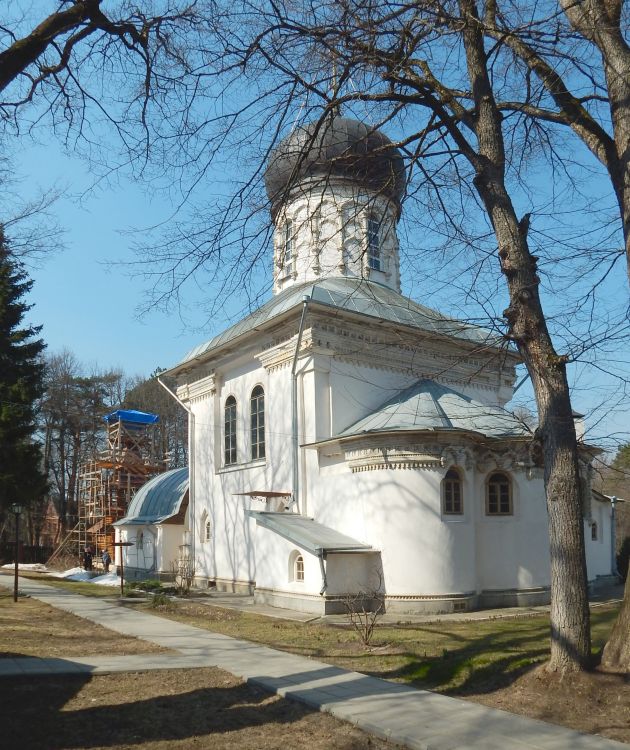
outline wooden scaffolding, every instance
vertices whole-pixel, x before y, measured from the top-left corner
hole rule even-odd
[[[91,547],[96,561],[104,549],[108,549],[113,559],[113,543],[115,539],[114,523],[125,516],[136,491],[149,480],[167,469],[167,460],[162,452],[158,429],[159,416],[152,414],[130,410],[118,410],[106,416],[107,428],[107,447],[80,468],[78,490],[78,523],[54,553],[49,562],[62,555],[73,554],[79,561],[86,547]]]

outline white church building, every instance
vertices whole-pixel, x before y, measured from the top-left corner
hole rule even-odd
[[[322,614],[341,610],[346,595],[379,590],[387,611],[434,613],[548,601],[550,581],[547,518],[542,473],[531,455],[531,431],[504,407],[512,396],[518,355],[493,333],[444,316],[401,295],[397,228],[406,179],[402,157],[385,135],[359,122],[337,116],[320,127],[296,128],[273,153],[264,176],[274,223],[274,296],[258,310],[191,352],[168,373],[177,377],[177,396],[190,412],[190,499],[179,529],[195,560],[197,585],[254,593],[256,601]],[[585,532],[589,581],[611,573],[610,504],[590,491],[590,449],[584,445]],[[130,540],[135,527],[121,526]]]

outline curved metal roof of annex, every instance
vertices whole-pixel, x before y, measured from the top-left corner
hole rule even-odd
[[[436,311],[414,301],[383,285],[363,279],[340,277],[329,277],[313,283],[312,281],[292,286],[280,293],[242,320],[189,352],[172,370],[177,370],[185,364],[201,357],[205,354],[264,326],[271,321],[300,306],[305,295],[309,296],[312,304],[369,317],[378,320],[426,331],[440,337],[454,338],[485,347],[497,347],[503,344],[501,337],[484,328],[443,316]]]
[[[114,524],[115,526],[159,524],[178,514],[183,500],[189,488],[188,468],[184,467],[163,473],[155,477],[141,487],[134,496],[129,506],[127,514],[124,518]]]

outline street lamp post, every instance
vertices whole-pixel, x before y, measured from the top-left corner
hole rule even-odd
[[[15,516],[15,556],[14,579],[14,586],[13,601],[18,602],[18,567],[19,545],[19,520],[20,516],[23,511],[23,507],[18,503],[13,503],[11,506],[11,511]]]

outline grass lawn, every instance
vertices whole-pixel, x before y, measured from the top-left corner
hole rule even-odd
[[[153,608],[148,602],[129,605],[174,620],[305,656],[367,674],[455,696],[630,743],[630,676],[608,675],[596,671],[562,680],[538,667],[549,657],[549,621],[546,615],[462,622],[448,619],[438,623],[389,626],[377,626],[371,646],[366,648],[352,628],[318,622],[306,623],[287,621],[216,607],[191,598]],[[616,604],[595,605],[592,610],[593,653],[597,654],[605,642],[619,609]],[[65,581],[54,584],[78,593],[103,588],[95,585]]]
[[[511,683],[516,675],[547,659],[549,648],[549,622],[546,616],[415,625],[378,626],[370,647],[365,648],[353,630],[345,626],[287,621],[200,604],[192,600],[154,608],[147,603],[132,606],[182,622],[293,653],[311,657],[370,675],[452,695],[463,695],[493,689]],[[597,606],[593,613],[593,634],[594,652],[602,647],[616,615],[617,606]]]

